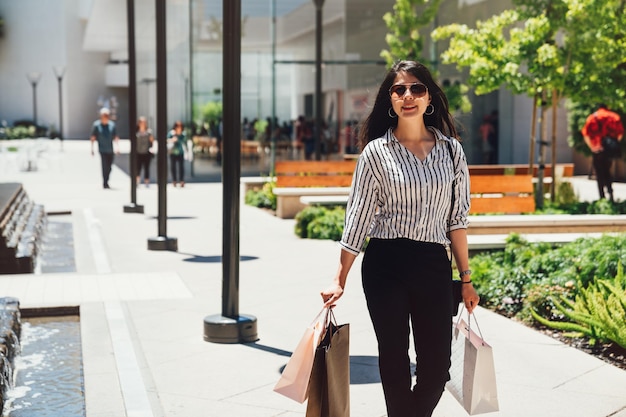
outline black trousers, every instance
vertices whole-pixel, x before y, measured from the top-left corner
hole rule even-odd
[[[605,186],[611,201],[613,201],[613,195],[611,170],[612,160],[605,152],[601,152],[592,154],[592,162],[596,176],[600,199],[605,198]]]
[[[176,155],[170,154],[170,166],[172,178],[173,182],[180,182],[184,181],[184,155]]]
[[[452,325],[452,298],[451,263],[444,245],[401,239],[384,240],[380,239],[370,239],[362,265],[362,280],[368,308],[378,342],[380,374],[387,408],[388,417],[430,417],[440,399],[449,376]],[[416,359],[416,384],[412,387],[411,365],[408,352],[409,346],[409,325],[413,330]]]
[[[152,158],[152,154],[148,153],[144,154],[138,153],[137,156],[137,176],[140,177],[141,175],[141,171],[143,170],[144,174],[143,176],[144,180],[150,180],[150,166]]]
[[[108,186],[109,179],[114,159],[114,153],[100,153],[101,159],[102,170],[103,182],[103,186]]]

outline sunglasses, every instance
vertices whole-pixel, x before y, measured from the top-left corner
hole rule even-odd
[[[411,95],[416,98],[420,98],[426,95],[428,91],[428,89],[426,85],[419,83],[413,83],[411,84],[396,84],[392,86],[389,90],[390,95],[392,96],[396,95],[401,97],[405,95],[407,88],[409,88]]]

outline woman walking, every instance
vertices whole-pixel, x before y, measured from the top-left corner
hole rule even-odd
[[[152,154],[150,150],[154,142],[153,132],[147,127],[147,121],[145,117],[139,117],[137,124],[136,140],[137,162],[137,176],[136,180],[138,185],[140,182],[141,170],[143,169],[145,186],[148,187],[150,182],[150,166],[152,158]]]
[[[181,187],[185,187],[184,175],[185,177],[184,162],[187,145],[186,140],[186,136],[183,130],[183,125],[181,121],[176,121],[172,129],[168,135],[168,143],[171,148],[169,152],[170,156],[170,165],[173,184],[175,187],[179,182]]]
[[[439,401],[449,376],[450,359],[452,302],[452,269],[447,249],[449,246],[461,274],[463,302],[470,313],[478,305],[479,298],[471,283],[466,232],[469,207],[469,177],[466,159],[444,94],[424,65],[412,61],[401,61],[391,68],[380,87],[371,112],[360,131],[361,153],[354,176],[347,208],[339,267],[331,286],[321,292],[325,306],[332,306],[343,294],[348,273],[369,235],[370,239],[362,264],[362,281],[368,308],[378,342],[380,374],[387,408],[388,417],[429,417]],[[413,342],[417,353],[416,384],[412,387],[409,355],[409,325],[414,332]]]

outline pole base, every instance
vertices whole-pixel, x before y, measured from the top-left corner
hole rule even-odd
[[[259,340],[257,332],[257,321],[256,317],[249,315],[240,315],[236,318],[227,317],[217,314],[205,317],[204,322],[204,340],[208,342],[228,344],[245,343],[250,343]]]
[[[133,203],[131,203],[124,206],[123,211],[125,213],[139,213],[143,214],[144,212],[144,206]]]
[[[149,238],[148,241],[148,250],[163,251],[178,251],[178,244],[177,238],[171,237],[157,236],[159,237]]]

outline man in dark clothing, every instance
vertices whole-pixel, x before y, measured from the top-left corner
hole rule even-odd
[[[618,114],[609,110],[606,105],[601,104],[598,110],[588,117],[582,130],[582,134],[585,142],[592,152],[592,160],[598,185],[600,199],[605,198],[605,187],[608,192],[610,201],[614,200],[612,185],[611,167],[612,161],[610,157],[605,151],[602,145],[602,138],[608,136],[621,141],[624,132],[624,128],[621,120]]]
[[[115,122],[109,120],[110,113],[109,109],[105,107],[100,110],[100,119],[94,122],[90,138],[91,142],[91,152],[94,156],[94,142],[98,142],[98,150],[101,155],[103,183],[103,188],[110,189],[108,182],[114,158],[114,153],[119,153],[119,136],[117,135]]]

